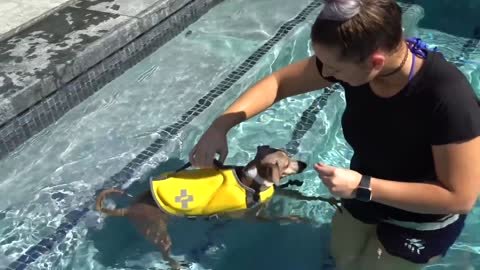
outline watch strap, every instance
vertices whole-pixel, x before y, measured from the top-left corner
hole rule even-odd
[[[367,175],[362,175],[359,185],[360,188],[364,188],[369,189],[370,187],[371,177]]]

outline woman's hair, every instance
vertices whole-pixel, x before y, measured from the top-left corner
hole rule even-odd
[[[373,54],[375,50],[380,49],[390,52],[395,51],[403,38],[402,21],[402,12],[400,7],[395,0],[324,0],[324,7],[314,23],[311,30],[311,39],[313,43],[339,48],[341,56],[344,60],[357,61],[363,61],[368,57]]]

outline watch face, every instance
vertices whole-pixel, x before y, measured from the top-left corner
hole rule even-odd
[[[362,188],[358,188],[356,191],[356,197],[357,199],[362,201],[366,201],[366,202],[371,200],[371,191],[370,189]]]

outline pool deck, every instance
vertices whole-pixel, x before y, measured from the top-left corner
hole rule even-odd
[[[29,0],[2,0],[0,3],[0,10],[2,11],[2,15],[0,18],[0,40],[4,40],[12,36],[30,26],[66,5],[67,5],[77,0],[37,0],[33,1]]]
[[[0,42],[0,125],[4,124],[11,119],[52,92],[56,89],[118,49],[188,2],[184,0],[175,1],[161,0],[81,0],[73,1],[11,37]]]
[[[75,93],[72,98],[71,107],[52,100],[47,104],[42,104],[59,89],[68,84],[120,50],[149,30],[171,19],[178,24],[187,25],[199,15],[220,1],[211,0],[61,0],[21,1],[8,0],[0,5],[1,10],[5,9],[11,11],[9,15],[0,19],[2,25],[7,21],[12,22],[0,30],[0,158],[11,152],[33,135],[55,121],[75,105],[86,98]],[[88,75],[87,82],[93,84],[98,73],[110,68],[117,68],[118,64],[112,62],[101,70]],[[120,58],[128,59],[130,51],[136,51],[136,48],[130,48]],[[172,35],[163,33],[156,33],[164,37],[166,43]],[[84,87],[77,86],[76,92],[81,92]],[[187,6],[192,8],[184,10]]]

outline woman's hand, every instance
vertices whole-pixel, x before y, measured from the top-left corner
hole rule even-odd
[[[317,163],[314,167],[323,183],[329,190],[332,195],[347,199],[355,198],[355,191],[359,184],[361,179],[361,174],[355,171],[347,169],[330,166],[321,163]]]
[[[227,133],[224,128],[219,127],[212,125],[202,136],[199,141],[190,153],[189,159],[192,165],[193,166],[201,168],[210,168],[214,167],[213,161],[217,152],[220,156],[219,160],[222,164],[224,162],[227,156],[228,152],[227,137]]]

